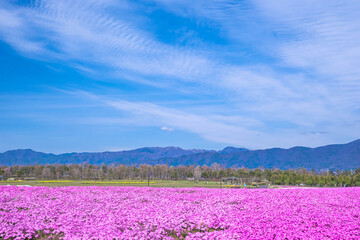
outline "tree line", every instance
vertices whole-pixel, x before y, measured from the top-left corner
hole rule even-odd
[[[52,180],[99,180],[138,179],[167,180],[192,180],[197,181],[201,180],[212,181],[217,181],[232,178],[241,183],[264,182],[265,184],[286,185],[328,186],[343,186],[360,186],[360,167],[354,170],[336,171],[331,170],[327,171],[310,171],[303,168],[286,170],[257,168],[256,169],[240,168],[226,168],[216,163],[209,166],[197,166],[193,165],[187,166],[170,166],[161,164],[157,165],[152,165],[142,164],[138,166],[118,165],[95,165],[83,163],[84,164],[71,164],[63,165],[59,164],[49,165],[35,165],[23,166],[17,165],[9,167],[7,166],[0,166],[0,175],[2,175],[4,180],[11,178],[22,180],[27,179]]]

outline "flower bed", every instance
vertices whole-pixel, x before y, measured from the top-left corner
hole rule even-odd
[[[285,191],[280,189],[228,189],[174,188],[102,187],[97,186],[87,187],[39,187],[23,188],[15,186],[0,186],[0,238],[11,238],[22,239],[27,238],[100,239],[242,239],[327,239],[360,239],[360,188],[329,188],[307,189],[289,189]]]

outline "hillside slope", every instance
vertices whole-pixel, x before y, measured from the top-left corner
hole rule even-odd
[[[89,153],[68,153],[56,155],[37,152],[30,149],[25,149],[8,151],[0,154],[0,165],[5,165],[9,166],[14,165],[51,164],[57,163],[62,164],[68,164],[72,163],[77,164],[86,162],[90,164],[119,164],[138,165],[143,163],[150,164],[166,164],[175,166],[182,165],[210,165],[216,162],[217,163],[227,167],[240,167],[257,168],[257,167],[286,169],[293,168],[304,167],[308,169],[340,169],[338,170],[352,169],[360,167],[360,139],[346,144],[329,145],[315,148],[299,147],[295,147],[288,149],[275,148],[260,150],[251,150],[240,148],[228,147],[220,151],[195,149],[191,150],[187,150],[176,147],[149,147],[126,151],[111,152]]]

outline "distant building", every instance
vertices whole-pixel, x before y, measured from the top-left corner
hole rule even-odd
[[[34,177],[25,177],[24,179],[25,181],[36,180],[36,178]]]

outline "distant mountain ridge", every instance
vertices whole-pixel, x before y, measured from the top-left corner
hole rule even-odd
[[[0,164],[5,165],[28,165],[37,163],[38,164],[52,164],[56,163],[63,164],[76,164],[86,162],[90,164],[110,164],[114,163],[129,164],[139,164],[146,161],[169,157],[177,157],[191,154],[195,154],[204,152],[208,150],[195,149],[185,150],[178,147],[145,147],[137,149],[121,151],[111,152],[108,151],[91,153],[87,152],[79,153],[67,153],[55,155],[56,154],[48,154],[40,152],[37,152],[31,149],[10,150],[0,154]]]
[[[260,150],[251,150],[243,148],[227,147],[220,151],[196,149],[187,150],[177,147],[146,147],[127,151],[107,152],[90,153],[86,152],[82,153],[49,154],[26,149],[13,150],[0,153],[0,165],[5,165],[9,166],[16,165],[51,164],[78,164],[86,162],[90,164],[125,164],[129,165],[150,164],[166,164],[174,166],[183,165],[210,165],[216,162],[226,167],[239,167],[258,168],[256,167],[287,169],[301,167],[318,170],[325,169],[340,169],[338,170],[352,169],[360,167],[360,139],[349,143],[330,145],[315,148],[299,147],[294,147],[289,149],[275,148]]]

